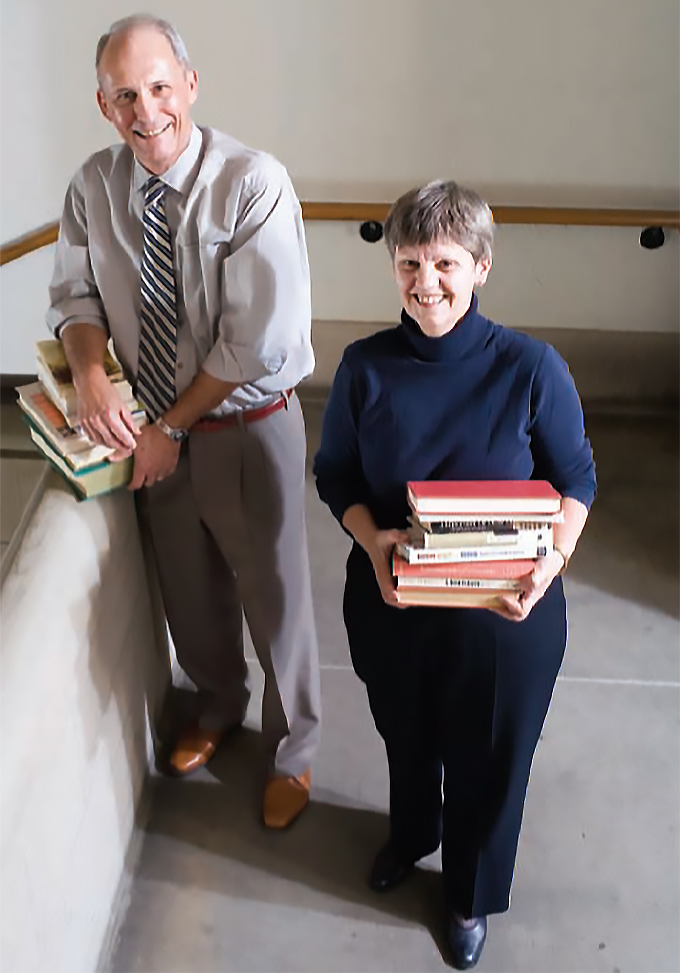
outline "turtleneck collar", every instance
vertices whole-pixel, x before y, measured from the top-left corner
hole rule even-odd
[[[486,340],[490,329],[490,322],[478,312],[478,298],[474,292],[469,309],[450,331],[439,337],[430,337],[424,334],[415,320],[403,309],[401,316],[401,331],[419,359],[429,361],[454,361],[466,356]]]

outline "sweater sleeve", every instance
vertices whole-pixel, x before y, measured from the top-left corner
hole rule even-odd
[[[563,496],[575,498],[589,508],[596,494],[595,466],[591,447],[585,433],[581,403],[567,365],[552,346],[547,345],[534,376],[531,398],[531,418],[530,422],[531,448],[535,463],[534,476],[548,480]]]
[[[335,518],[342,524],[342,518],[346,510],[355,503],[369,505],[371,492],[363,472],[359,438],[359,428],[363,399],[358,382],[344,358],[336,373],[330,392],[323,420],[320,447],[315,457],[313,469],[318,493],[322,501],[327,504]]]

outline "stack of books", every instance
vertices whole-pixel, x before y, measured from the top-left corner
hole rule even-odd
[[[60,341],[52,339],[36,342],[38,381],[18,388],[19,404],[25,414],[33,442],[53,466],[65,479],[79,499],[84,499],[114,490],[130,482],[133,468],[132,457],[116,462],[108,461],[115,451],[111,448],[94,444],[82,433],[77,423],[77,397],[68,363]],[[140,428],[146,420],[145,414],[136,399],[117,362],[107,350],[104,364],[108,376],[132,414],[136,427]]]
[[[412,513],[409,519],[408,542],[396,545],[393,565],[398,601],[406,605],[492,607],[508,592],[521,590],[521,579],[533,570],[535,558],[547,555],[553,547],[553,524],[562,520],[560,494],[546,481],[414,481],[408,483],[407,494]]]

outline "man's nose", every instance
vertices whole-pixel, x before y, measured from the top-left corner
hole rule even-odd
[[[139,120],[145,122],[151,119],[153,115],[152,99],[150,93],[145,91],[140,91],[135,100],[135,113],[138,119]]]

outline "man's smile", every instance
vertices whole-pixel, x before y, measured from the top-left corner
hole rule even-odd
[[[137,137],[148,139],[156,137],[164,133],[172,125],[172,121],[169,121],[168,123],[160,128],[146,132],[143,132],[135,130],[134,133]]]

